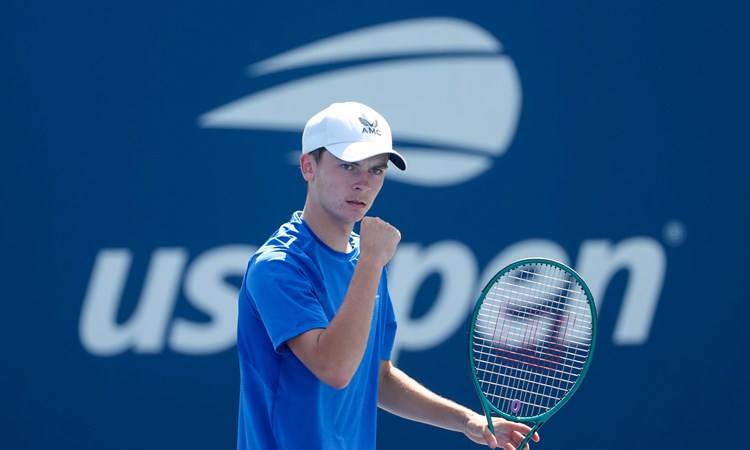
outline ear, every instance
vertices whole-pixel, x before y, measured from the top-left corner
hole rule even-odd
[[[300,168],[303,178],[307,181],[311,181],[314,177],[316,166],[316,162],[312,156],[308,153],[304,154],[300,157]]]

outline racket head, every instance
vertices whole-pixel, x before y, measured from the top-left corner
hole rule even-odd
[[[497,273],[483,289],[475,306],[471,323],[469,349],[472,377],[489,421],[492,413],[505,419],[520,422],[542,424],[566,403],[579,387],[587,372],[595,349],[597,321],[594,299],[587,285],[574,270],[560,262],[544,258],[531,258],[514,262]]]

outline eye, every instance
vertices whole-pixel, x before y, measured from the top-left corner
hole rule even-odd
[[[371,170],[373,174],[378,175],[380,175],[384,173],[384,171],[382,168],[376,167]]]
[[[347,171],[349,171],[353,170],[354,166],[351,164],[345,163],[340,165],[341,168]]]

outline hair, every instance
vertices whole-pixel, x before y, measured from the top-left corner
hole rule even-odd
[[[310,152],[310,155],[315,159],[316,163],[320,162],[320,160],[322,156],[323,151],[327,150],[326,149],[325,147],[320,147]]]
[[[319,163],[322,157],[322,153],[327,149],[325,147],[321,147],[306,153],[308,154],[313,158],[317,165]]]

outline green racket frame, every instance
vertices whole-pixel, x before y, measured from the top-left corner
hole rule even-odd
[[[472,317],[471,325],[469,333],[469,358],[473,382],[486,416],[489,429],[494,433],[492,418],[493,413],[501,418],[511,421],[528,424],[533,423],[531,430],[519,446],[519,450],[523,448],[526,444],[545,422],[567,402],[577,390],[584,378],[590,366],[594,354],[597,332],[597,316],[594,298],[584,280],[571,268],[560,262],[545,258],[529,258],[520,260],[510,264],[496,274],[485,286],[477,300]],[[480,386],[474,359],[474,338],[476,321],[483,302],[487,294],[495,284],[496,280],[517,267],[531,264],[551,265],[563,270],[573,277],[579,283],[588,299],[591,310],[592,324],[591,346],[587,356],[586,362],[574,384],[557,404],[547,411],[539,415],[527,417],[513,416],[497,409],[486,397]]]

